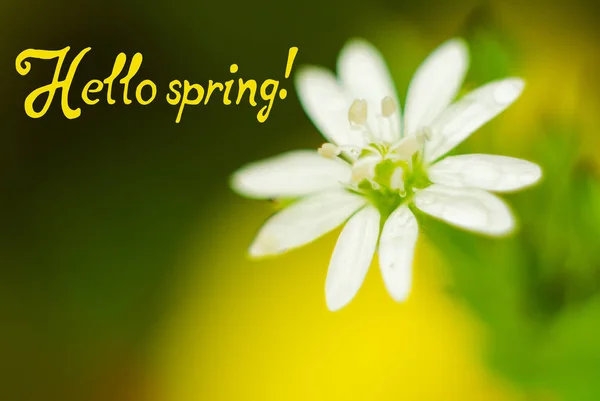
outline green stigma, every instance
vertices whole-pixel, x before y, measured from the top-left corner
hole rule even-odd
[[[384,221],[396,208],[403,204],[410,202],[416,191],[425,188],[431,184],[428,178],[426,170],[420,158],[420,153],[415,153],[410,161],[404,160],[396,160],[385,158],[377,163],[373,169],[373,174],[371,178],[365,178],[358,182],[355,189],[349,189],[354,192],[366,197],[379,211]]]

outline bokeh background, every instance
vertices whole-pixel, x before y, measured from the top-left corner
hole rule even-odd
[[[597,400],[600,396],[600,246],[600,192],[597,157],[600,96],[600,30],[596,3],[583,1],[322,1],[111,1],[97,2],[9,0],[2,3],[0,101],[0,401],[382,400]],[[290,81],[283,78],[288,47],[299,46],[295,66],[309,63],[334,67],[338,51],[347,39],[358,35],[372,41],[384,54],[402,95],[413,72],[425,56],[440,43],[456,35],[467,38],[473,59],[466,89],[509,74],[525,77],[528,86],[519,102],[475,134],[459,150],[524,157],[543,165],[546,175],[541,186],[507,198],[520,218],[521,230],[516,237],[498,242],[479,238],[426,219],[416,255],[415,283],[410,301],[398,305],[386,294],[378,270],[373,267],[355,301],[337,314],[326,311],[323,280],[337,232],[279,258],[256,262],[246,260],[245,251],[261,223],[274,211],[274,204],[239,199],[228,188],[228,176],[244,163],[296,148],[317,148],[323,141],[302,111]],[[267,123],[258,124],[252,106],[224,106],[215,99],[205,106],[187,108],[180,124],[173,123],[178,110],[164,101],[168,81],[178,79],[201,83],[228,79],[231,62],[240,65],[240,77],[281,79],[290,96],[276,102]],[[71,45],[69,60],[84,47],[91,46],[75,77],[70,103],[83,107],[80,119],[63,118],[57,99],[44,119],[30,120],[23,111],[24,96],[50,80],[54,63],[36,63],[26,78],[15,73],[14,58],[25,48],[58,49]],[[118,52],[143,53],[144,62],[133,83],[149,78],[159,85],[159,97],[151,105],[82,105],[79,94],[87,80],[107,77]]]

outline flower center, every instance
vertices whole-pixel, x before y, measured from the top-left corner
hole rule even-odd
[[[351,105],[348,114],[348,119],[352,129],[362,132],[365,142],[369,144],[361,148],[349,145],[336,146],[330,143],[324,143],[318,151],[321,156],[332,159],[338,158],[351,165],[351,176],[350,181],[344,184],[348,190],[363,195],[376,205],[385,217],[401,204],[409,200],[417,190],[422,189],[430,185],[422,157],[425,142],[431,138],[431,132],[429,128],[425,127],[415,134],[403,138],[395,142],[391,143],[383,139],[384,131],[374,132],[369,123],[367,101],[358,98]],[[391,117],[397,112],[397,107],[393,99],[389,96],[382,99],[380,113],[376,114],[377,119],[384,119],[388,123],[379,125],[395,130]],[[401,135],[393,135],[397,138]]]

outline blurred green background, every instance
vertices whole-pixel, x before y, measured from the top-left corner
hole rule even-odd
[[[7,1],[3,3],[1,30],[0,222],[0,400],[6,401],[381,400],[595,400],[600,398],[600,224],[600,190],[597,157],[600,96],[600,31],[597,4],[583,1],[327,1],[278,2],[212,1],[129,2]],[[355,301],[337,314],[325,310],[324,279],[336,233],[275,260],[248,262],[244,252],[261,223],[273,212],[273,205],[237,198],[227,187],[229,174],[246,162],[296,148],[317,148],[323,141],[301,109],[290,81],[283,78],[288,47],[300,47],[295,66],[308,63],[334,67],[338,51],[347,39],[361,35],[375,44],[385,55],[402,99],[410,78],[420,61],[441,42],[460,34],[470,44],[472,61],[466,89],[509,74],[525,77],[528,85],[520,101],[469,139],[459,150],[524,157],[541,164],[547,174],[541,186],[508,198],[520,219],[522,231],[513,239],[493,242],[428,221],[418,246],[413,293],[407,304],[396,304],[386,295],[377,269],[372,269]],[[241,77],[281,79],[290,96],[276,101],[267,123],[259,124],[250,105],[224,106],[216,101],[186,109],[181,124],[174,123],[177,110],[164,101],[168,82],[177,79],[201,83],[228,80],[230,63],[238,63]],[[43,119],[29,120],[22,107],[26,94],[49,81],[55,64],[36,62],[26,78],[15,73],[14,60],[24,48],[59,49],[71,45],[69,60],[84,47],[93,47],[78,69],[70,103],[83,107],[80,119],[65,120],[56,101]],[[107,77],[120,51],[145,55],[134,83],[150,77],[159,87],[158,99],[149,105],[82,105],[78,94],[89,79]]]

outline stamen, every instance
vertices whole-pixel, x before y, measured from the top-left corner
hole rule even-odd
[[[375,164],[371,162],[367,162],[365,163],[355,163],[352,168],[351,175],[351,181],[355,183],[359,183],[365,179],[370,180],[373,178],[375,171]]]
[[[397,108],[395,101],[393,100],[391,96],[387,96],[382,99],[381,104],[381,112],[383,116],[387,118],[391,116],[396,112]]]
[[[431,140],[432,134],[431,129],[428,127],[422,127],[415,135],[420,144],[422,145],[427,141]]]
[[[318,154],[323,157],[330,159],[333,159],[337,157],[341,152],[341,150],[335,145],[331,143],[324,143],[318,150]]]
[[[387,149],[384,144],[378,143],[372,143],[363,148],[363,151],[370,151],[373,155],[368,156],[370,157],[383,157],[386,153],[386,149]]]
[[[367,120],[367,102],[362,99],[357,99],[353,101],[353,102],[349,110],[348,115],[348,119],[351,124],[359,126],[363,126]]]
[[[396,190],[403,196],[406,194],[405,188],[404,177],[404,169],[400,167],[399,167],[394,170],[390,180],[390,185],[391,189]]]
[[[375,143],[373,146],[377,151],[380,155],[384,155],[386,152],[386,147],[384,144],[380,143]]]
[[[410,160],[414,154],[420,150],[421,146],[419,141],[416,136],[410,136],[404,138],[395,144],[390,148],[390,152],[393,152],[398,155],[402,159],[406,160]]]

